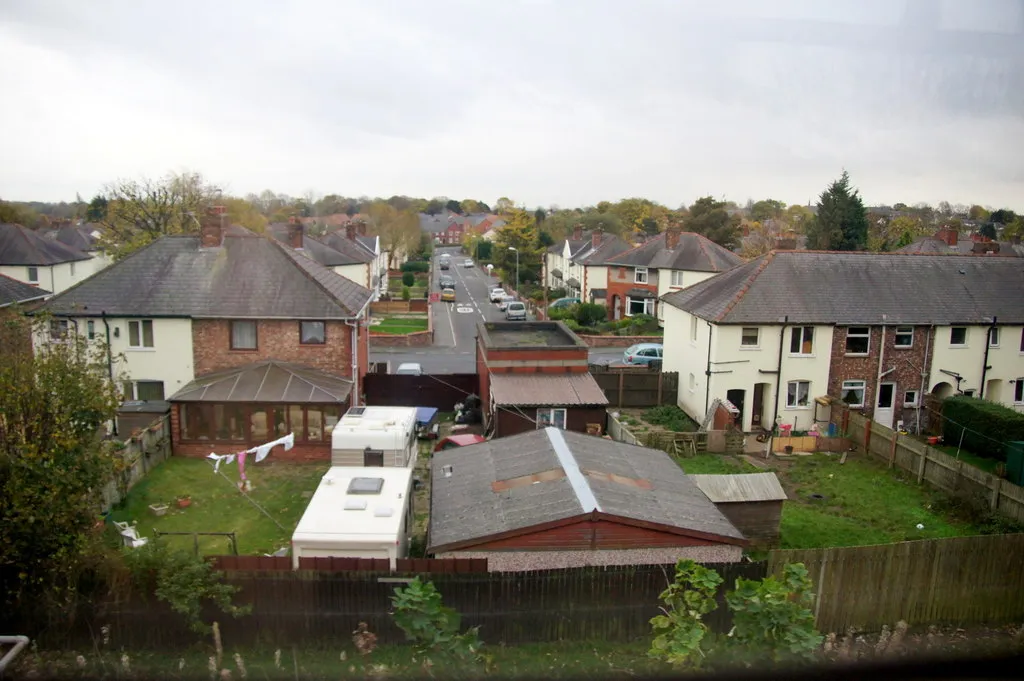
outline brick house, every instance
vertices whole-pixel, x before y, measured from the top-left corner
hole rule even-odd
[[[367,311],[372,293],[285,244],[226,224],[225,216],[212,212],[203,218],[201,235],[163,237],[71,289],[47,301],[43,307],[68,328],[108,342],[111,379],[120,384],[126,402],[170,402],[173,448],[176,455],[201,456],[220,449],[239,450],[294,431],[297,446],[286,455],[293,458],[330,458],[330,429],[347,407],[358,402],[368,363]]]
[[[478,323],[477,344],[477,373],[480,378],[482,409],[487,426],[497,438],[551,425],[571,431],[601,433],[605,425],[608,400],[589,371],[588,358],[589,348],[563,322]]]

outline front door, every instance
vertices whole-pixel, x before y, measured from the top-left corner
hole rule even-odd
[[[758,383],[754,385],[752,403],[751,426],[752,430],[757,429],[761,427],[763,415],[764,387],[764,383]]]
[[[894,413],[894,407],[895,383],[881,383],[879,387],[878,399],[876,408],[874,412],[874,420],[881,425],[891,429],[893,425]]]
[[[620,297],[617,295],[613,295],[612,299],[612,305],[613,319],[617,321],[621,318],[621,314]]]

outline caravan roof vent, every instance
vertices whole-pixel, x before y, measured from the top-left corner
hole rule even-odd
[[[374,509],[374,517],[382,517],[384,518],[393,516],[393,508],[384,506],[379,506]]]
[[[367,503],[365,499],[347,499],[344,505],[344,510],[365,510],[367,507]]]
[[[380,494],[385,479],[381,478],[357,477],[351,480],[347,492],[349,494],[375,495]]]
[[[345,416],[362,416],[365,412],[365,407],[352,407],[346,412]]]

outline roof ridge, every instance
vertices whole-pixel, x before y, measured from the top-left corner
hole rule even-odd
[[[601,512],[601,507],[594,493],[567,443],[561,430],[550,426],[545,428],[544,432],[548,439],[577,499],[584,513]]]
[[[760,264],[750,276],[746,278],[743,285],[726,306],[720,314],[716,317],[715,321],[722,321],[735,306],[739,303],[758,277],[774,259],[776,251],[772,250],[767,253]]]
[[[275,246],[281,254],[286,259],[329,298],[336,307],[352,318],[357,318],[359,311],[348,310],[345,304],[321,282],[308,270],[300,264],[297,258],[307,256],[301,256],[289,247],[273,238],[266,239]],[[316,268],[320,268],[331,274],[342,278],[360,288],[365,288],[343,277],[332,270],[318,263],[310,257],[306,259]],[[363,307],[370,302],[370,295]]]
[[[664,234],[663,231],[651,239],[645,241],[638,245],[632,247],[608,260],[608,264],[627,266],[630,264],[614,262],[617,260],[627,256],[631,253],[639,250],[649,245],[660,236]],[[635,267],[636,265],[631,265]]]

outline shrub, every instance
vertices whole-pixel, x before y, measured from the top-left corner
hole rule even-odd
[[[607,308],[602,305],[594,303],[581,303],[575,306],[575,320],[582,326],[590,327],[605,321],[607,314]]]
[[[391,598],[393,609],[392,616],[396,624],[413,644],[418,654],[425,655],[432,653],[447,654],[468,662],[482,661],[479,651],[482,644],[478,636],[478,627],[472,627],[459,634],[461,616],[453,609],[443,605],[442,597],[432,582],[421,582],[417,576],[405,587],[396,587]]]
[[[1001,461],[1006,461],[1005,447],[998,443],[1024,440],[1024,415],[1004,406],[985,400],[963,396],[957,396],[945,399],[942,404],[943,428],[943,438],[947,444],[958,444],[963,435],[962,447],[979,456]]]
[[[645,411],[643,415],[644,420],[651,424],[658,425],[675,432],[696,432],[699,426],[681,409],[675,405],[662,405],[660,406],[651,408]]]
[[[717,608],[716,595],[723,581],[717,572],[685,558],[677,563],[674,581],[659,595],[665,606],[661,608],[664,613],[649,620],[655,636],[648,654],[653,658],[662,660],[677,668],[699,669],[707,656],[707,651],[701,645],[710,628],[702,620],[704,616]]]
[[[558,288],[553,288],[549,290],[549,298],[552,300],[556,300],[562,298],[567,297],[568,293],[566,288],[562,287]]]
[[[581,328],[580,324],[576,320],[571,318],[567,318],[562,320],[565,325],[571,330],[575,332],[580,330]]]
[[[576,321],[576,306],[569,306],[548,310],[548,316],[550,320],[569,320]]]
[[[401,272],[429,272],[431,263],[423,261],[410,261],[403,264],[401,267]]]
[[[403,286],[401,294],[403,301],[409,301],[411,298],[411,292],[410,287],[406,285],[407,286]]]
[[[416,281],[416,277],[414,273],[410,271],[405,271],[402,275],[402,282],[404,286],[409,287],[413,286]]]

